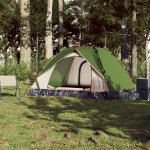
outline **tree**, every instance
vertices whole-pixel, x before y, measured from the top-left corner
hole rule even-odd
[[[132,34],[133,39],[132,46],[132,75],[135,77],[137,77],[137,51],[136,36],[137,36],[136,33],[136,27],[135,29],[136,23],[136,6],[135,5],[137,4],[133,3],[133,18],[132,19],[133,23],[132,28],[132,32],[133,36]]]
[[[20,11],[21,17],[20,22],[21,20],[20,25],[21,25],[20,30],[21,33],[19,34],[21,35],[20,38],[21,43],[20,44],[20,58],[21,62],[22,62],[26,63],[28,67],[30,67],[31,59],[31,52],[30,37],[30,19],[29,21],[30,13],[30,1],[28,0],[20,0]]]
[[[150,25],[149,27],[150,19],[150,9],[148,5],[149,5],[149,0],[142,1],[140,0],[131,0],[133,1],[128,1],[131,3],[129,3],[130,21],[128,18],[128,24],[129,22],[128,29],[128,33],[133,36],[131,41],[132,41],[131,45],[132,45],[131,49],[132,61],[132,75],[136,77],[139,76],[140,70],[141,69],[136,69],[139,67],[137,67],[141,62],[145,61],[146,57],[146,52],[145,48],[147,49],[146,42],[149,36],[150,30]],[[142,77],[145,77],[146,73],[145,72],[145,66],[142,66],[143,71],[142,72]]]
[[[37,66],[39,62],[39,60],[44,58],[44,51],[43,53],[44,45],[45,32],[46,26],[46,9],[47,3],[45,1],[33,0],[30,3],[30,20],[31,36],[31,41],[32,55],[32,59],[35,60]]]
[[[121,41],[121,61],[125,63],[129,62],[128,61],[127,45],[127,18],[123,18],[122,24],[121,27],[122,38]],[[128,0],[124,0],[124,6],[127,10],[128,8]]]
[[[150,75],[150,71],[149,73],[150,69],[149,66],[150,68],[148,57],[148,49],[149,39],[146,40],[146,45],[145,49],[146,53],[146,78],[149,79]]]
[[[77,41],[80,42],[81,42],[81,41],[84,37],[84,30],[87,26],[88,21],[87,23],[86,21],[88,12],[87,8],[85,8],[86,1],[84,0],[82,1],[78,0],[74,0],[69,2],[68,2],[65,8],[64,15],[64,27],[66,30],[65,35],[66,37],[70,37],[71,40],[73,45],[76,45]]]
[[[53,51],[52,36],[52,10],[53,0],[47,0],[47,13],[46,24],[46,28],[45,43],[45,59],[48,59],[53,56]]]
[[[94,0],[92,1],[86,0],[86,5],[89,6],[86,10],[87,13],[88,11],[88,16],[86,16],[86,29],[84,32],[84,38],[86,35],[97,45],[103,47],[104,45],[104,39],[105,33],[110,32],[112,33],[107,36],[107,45],[114,54],[116,53],[116,49],[120,49],[122,35],[120,35],[120,28],[122,23],[122,19],[125,18],[125,21],[126,19],[128,24],[127,33],[129,35],[133,35],[132,38],[128,36],[129,39],[127,44],[128,52],[129,56],[132,55],[132,74],[133,76],[137,76],[137,67],[138,63],[137,58],[139,62],[143,60],[144,57],[145,59],[145,49],[146,37],[149,35],[150,31],[150,26],[148,25],[150,22],[150,15],[149,1],[147,0],[143,1],[139,0],[136,0],[136,10],[135,8],[133,12],[133,3],[135,3],[135,1],[128,1],[128,8],[123,6],[125,5],[123,2],[127,3],[127,0],[122,1],[116,0],[112,1],[108,0],[103,0],[100,4],[99,0]],[[113,33],[114,33],[118,35],[119,36],[114,36]],[[85,7],[84,6],[84,10],[85,12]],[[119,12],[121,11],[122,13]],[[134,18],[133,16],[134,13]]]
[[[63,46],[63,39],[64,41],[63,34],[63,0],[58,0],[59,4],[59,51]]]
[[[16,52],[19,45],[20,38],[19,33],[19,12],[20,8],[18,4],[14,1],[2,0],[4,1],[0,1],[0,7],[1,11],[0,20],[0,52],[2,55],[0,56],[4,56],[4,60],[6,64],[9,55],[15,57]]]

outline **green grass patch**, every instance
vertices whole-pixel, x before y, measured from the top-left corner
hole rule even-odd
[[[112,100],[114,101],[101,100],[83,99],[63,97],[28,97],[25,93],[25,96],[18,100],[13,96],[14,90],[11,95],[9,91],[1,89],[5,98],[0,101],[0,149],[4,150],[75,150],[141,150],[150,149],[150,102],[140,100],[136,101],[124,100]],[[30,84],[21,83],[21,92],[23,96]]]

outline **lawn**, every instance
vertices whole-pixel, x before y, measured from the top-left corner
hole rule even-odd
[[[3,91],[4,99],[0,101],[0,149],[3,150],[150,150],[150,102],[146,101],[139,100],[135,101],[125,100],[115,100],[111,101],[105,100],[80,99],[76,98],[60,97],[28,97],[26,94],[21,100],[17,100],[13,95],[9,94],[11,91]],[[23,96],[28,85],[23,84],[21,92]]]

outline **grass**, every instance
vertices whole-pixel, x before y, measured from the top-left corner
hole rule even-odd
[[[9,95],[10,91],[3,91],[4,99],[0,101],[0,149],[3,150],[150,150],[150,102],[140,100],[136,101],[122,100],[112,100],[114,101],[100,100],[84,99],[61,97],[29,97],[26,95],[20,100],[16,100],[14,96],[10,94]],[[22,84],[22,96],[26,90],[28,85]]]

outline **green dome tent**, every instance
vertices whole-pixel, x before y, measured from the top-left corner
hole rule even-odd
[[[126,89],[133,89],[134,86],[122,64],[109,52],[107,48],[98,48],[87,46],[82,46],[78,48],[66,48],[61,51],[56,57],[50,58],[44,66],[42,73],[35,82],[32,86],[30,92],[29,90],[29,95],[33,96],[38,95],[53,95],[58,92],[57,96],[61,94],[68,96],[67,92],[76,93],[79,95],[88,95],[102,93],[107,93],[111,91],[117,91]]]

